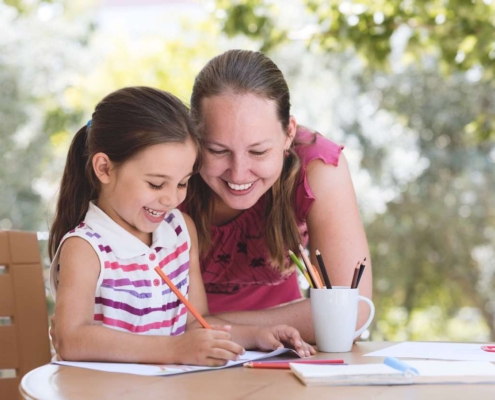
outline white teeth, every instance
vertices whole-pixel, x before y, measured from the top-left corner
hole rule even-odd
[[[227,183],[228,185],[231,189],[240,191],[242,190],[246,190],[250,188],[253,184],[253,181],[252,183],[242,184],[241,185],[235,184],[228,182]]]
[[[154,210],[150,209],[146,207],[143,208],[151,215],[155,217],[161,216],[162,215],[166,213],[164,212],[158,212]]]

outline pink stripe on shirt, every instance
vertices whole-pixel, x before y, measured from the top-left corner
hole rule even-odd
[[[183,244],[178,247],[175,251],[171,253],[159,262],[159,266],[163,269],[164,266],[174,260],[178,258],[180,254],[188,250],[188,244],[189,243],[185,242]]]
[[[117,262],[104,261],[104,268],[107,269],[113,269],[111,270],[121,269],[126,272],[130,272],[138,270],[147,271],[149,270],[148,265],[144,264],[138,264],[136,263],[125,265],[120,264]]]
[[[122,328],[130,332],[137,333],[144,333],[149,331],[153,329],[158,329],[170,327],[174,325],[181,316],[187,313],[187,308],[183,307],[179,313],[175,316],[169,320],[165,320],[160,322],[155,322],[143,325],[134,325],[124,321],[107,317],[102,314],[94,314],[94,321],[102,321],[104,325]]]

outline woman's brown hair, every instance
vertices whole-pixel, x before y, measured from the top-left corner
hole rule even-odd
[[[184,143],[191,139],[199,151],[199,139],[186,106],[177,98],[171,94],[160,90],[147,87],[128,87],[113,92],[99,102],[94,111],[91,121],[77,132],[70,146],[64,171],[61,182],[56,210],[55,218],[50,230],[49,241],[49,255],[53,258],[63,236],[81,222],[87,213],[90,201],[98,198],[99,182],[92,168],[92,159],[95,153],[104,152],[116,166],[121,165],[149,146],[174,142]]]
[[[204,135],[201,112],[202,100],[228,92],[239,94],[252,94],[275,102],[278,117],[284,132],[288,135],[290,116],[290,97],[288,86],[282,73],[273,61],[260,52],[241,50],[230,50],[210,60],[195,79],[191,99],[191,113],[201,136]],[[266,223],[265,237],[272,265],[283,273],[287,271],[287,249],[297,249],[301,240],[294,211],[295,191],[301,165],[298,157],[293,150],[289,148],[289,155],[285,159],[281,175],[266,194]],[[198,173],[190,181],[185,207],[195,222],[198,232],[200,252],[202,256],[206,255],[212,244],[210,229],[213,213],[213,200],[212,191]]]

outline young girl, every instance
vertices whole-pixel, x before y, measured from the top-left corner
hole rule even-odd
[[[51,286],[56,302],[57,323],[56,327],[57,349],[60,357],[66,360],[159,363],[181,363],[216,366],[234,360],[248,348],[275,349],[286,343],[294,347],[303,356],[314,353],[313,348],[302,341],[297,330],[284,325],[274,327],[224,326],[224,321],[217,318],[207,317],[214,329],[203,329],[153,269],[158,265],[202,315],[208,314],[206,298],[199,268],[196,230],[190,218],[175,208],[185,199],[188,180],[196,168],[199,143],[185,106],[171,94],[151,88],[134,87],[119,90],[105,97],[97,106],[91,121],[76,134],[70,148],[61,184],[55,219],[50,234]]]

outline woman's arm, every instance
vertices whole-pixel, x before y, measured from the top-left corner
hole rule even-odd
[[[332,285],[339,286],[350,286],[355,266],[366,257],[366,266],[359,285],[359,293],[365,297],[372,298],[372,272],[370,256],[366,237],[360,217],[354,189],[346,159],[341,153],[338,166],[325,164],[320,160],[314,160],[308,165],[307,172],[308,183],[314,195],[315,200],[309,211],[307,222],[308,226],[310,255],[312,263],[318,266],[314,251],[318,249],[321,253]],[[362,326],[367,320],[369,313],[368,307],[361,303],[358,318],[358,327]]]
[[[311,312],[311,307],[309,299],[306,299],[268,309],[255,311],[231,312],[227,312],[214,315],[231,323],[242,325],[269,326],[283,324],[289,325],[298,330],[302,338],[305,342],[314,344],[315,340]]]
[[[56,333],[59,353],[62,359],[70,361],[101,361],[159,363],[181,363],[205,365],[223,365],[228,360],[233,360],[244,351],[240,346],[230,341],[230,334],[219,330],[193,330],[177,336],[141,335],[119,331],[94,324],[94,293],[100,270],[98,257],[90,244],[80,238],[69,238],[63,245],[60,257],[60,268],[57,298],[55,311],[57,316]]]

